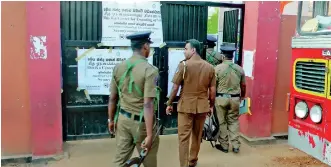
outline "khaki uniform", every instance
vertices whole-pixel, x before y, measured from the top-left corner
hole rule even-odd
[[[135,67],[132,68],[132,75],[134,78],[134,82],[133,87],[138,87],[142,92],[144,96],[140,96],[138,91],[134,88],[132,88],[132,92],[130,94],[130,89],[129,82],[130,78],[128,75],[124,80],[123,85],[121,89],[120,104],[121,108],[118,119],[116,133],[115,135],[116,139],[116,145],[117,153],[114,159],[114,164],[118,167],[122,167],[125,163],[125,162],[131,158],[134,148],[136,147],[139,153],[141,150],[141,144],[147,135],[145,123],[139,121],[139,115],[143,109],[144,101],[144,97],[156,97],[156,85],[158,74],[158,69],[147,62],[147,60],[145,57],[138,55],[134,55],[128,60],[132,64],[136,63]],[[124,72],[128,69],[126,61],[123,61],[114,68],[113,74],[113,78],[111,85],[111,91],[118,93],[117,86],[119,85],[120,79]],[[159,144],[159,137],[157,137],[153,143],[152,147],[148,154],[143,163],[145,167],[157,167],[157,155]],[[134,143],[134,139],[136,136],[136,143]],[[154,134],[156,133],[156,129],[154,129]]]
[[[199,57],[198,56],[194,56],[186,61],[182,61],[179,65],[172,81],[174,83],[182,86],[180,94],[180,98],[177,109],[178,113],[178,129],[179,147],[179,151],[180,167],[186,167],[189,165],[194,165],[197,163],[201,140],[202,137],[203,125],[210,108],[208,99],[208,93],[209,87],[216,85],[215,71],[211,65]],[[191,138],[191,148],[189,151],[190,136]]]
[[[214,49],[212,48],[207,48],[206,53],[206,58],[207,62],[214,66],[214,67],[221,63],[222,62],[221,59],[221,54],[218,52],[214,51]]]
[[[240,84],[245,82],[245,76],[244,71],[239,65],[235,64],[230,60],[225,60],[223,63],[215,67],[215,71],[217,78],[217,92],[215,105],[220,126],[220,132],[219,141],[221,145],[224,149],[229,149],[229,137],[233,148],[239,148],[240,144],[238,130],[239,132],[239,123],[238,119],[239,117],[240,95],[241,91],[240,88]]]

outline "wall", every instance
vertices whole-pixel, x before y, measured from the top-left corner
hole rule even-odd
[[[282,135],[287,133],[288,129],[288,113],[286,109],[286,103],[287,95],[290,91],[291,78],[291,74],[290,72],[292,67],[291,64],[291,57],[292,53],[291,42],[292,38],[295,34],[296,22],[296,15],[282,15],[281,21],[280,34],[278,53],[278,58],[276,74],[276,81],[274,97],[272,111],[272,126],[271,133],[274,135]]]
[[[1,54],[2,64],[2,90],[1,94],[2,116],[2,144],[2,159],[21,158],[31,157],[35,159],[46,157],[62,153],[62,125],[60,71],[60,59],[61,55],[60,38],[60,2],[3,2],[1,15],[2,19]]]
[[[279,42],[280,30],[279,30],[281,23],[279,11],[280,6],[279,2],[269,1],[271,2],[264,2],[260,1],[256,2],[248,1],[245,4],[246,9],[251,9],[245,11],[244,39],[244,45],[243,47],[244,51],[253,51],[253,58],[253,68],[252,77],[248,76],[246,77],[247,85],[247,97],[251,98],[251,104],[250,108],[253,115],[244,115],[240,117],[240,122],[241,124],[240,129],[243,135],[249,138],[258,138],[269,137],[271,136],[272,122],[272,109],[274,97],[276,81],[278,52],[277,54]],[[244,66],[251,63],[247,62],[252,60],[244,54],[243,61]]]
[[[30,110],[27,69],[27,58],[26,54],[27,40],[25,40],[27,33],[26,2],[12,2],[9,1],[5,2],[1,2],[1,24],[2,22],[1,31],[1,88],[1,132],[1,150],[2,158],[13,155],[27,155],[31,154],[31,127]]]

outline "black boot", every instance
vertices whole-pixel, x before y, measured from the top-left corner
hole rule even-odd
[[[216,149],[217,149],[225,153],[228,153],[228,149],[224,149],[220,144],[217,144],[215,145]]]
[[[235,153],[239,153],[240,149],[239,151],[239,148],[233,148],[233,152]]]

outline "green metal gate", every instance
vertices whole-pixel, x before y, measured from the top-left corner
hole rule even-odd
[[[63,109],[63,132],[64,140],[71,140],[108,137],[109,135],[107,127],[107,110],[108,96],[91,96],[91,100],[89,101],[82,90],[77,90],[78,83],[77,76],[76,48],[83,48],[87,49],[93,47],[97,49],[103,48],[96,45],[101,42],[102,22],[101,18],[102,12],[102,2],[88,1],[63,1],[61,4],[61,19],[62,41],[62,65],[63,87],[62,99]],[[207,21],[207,7],[203,6],[186,4],[174,4],[171,2],[162,2],[162,8],[161,6],[164,37],[164,41],[184,41],[191,38],[202,40],[206,37],[207,24],[201,24]],[[159,68],[161,77],[160,86],[163,91],[161,95],[161,104],[166,101],[164,94],[167,87],[167,56],[156,56],[162,52],[156,47],[153,64]],[[160,107],[160,116],[166,110],[163,104]],[[167,127],[177,126],[172,124]]]
[[[64,140],[71,140],[95,138],[109,137],[107,122],[108,115],[107,110],[108,96],[91,96],[89,101],[82,90],[77,90],[78,83],[77,70],[77,63],[75,60],[77,53],[76,48],[82,48],[87,49],[93,47],[97,49],[105,49],[96,45],[100,43],[102,34],[102,2],[92,1],[61,1],[61,28],[62,50],[62,66],[63,88],[62,98],[63,112],[63,134]],[[164,134],[169,133],[175,133],[177,132],[170,129],[177,129],[177,118],[175,114],[171,117],[165,115],[165,103],[167,99],[168,67],[168,52],[167,48],[178,47],[184,48],[184,41],[193,38],[205,42],[207,34],[208,6],[231,7],[243,7],[242,5],[192,1],[161,1],[161,8],[163,31],[163,37],[168,46],[161,48],[155,48],[153,64],[160,69],[160,86],[162,90],[159,109],[159,115],[164,126],[165,124]],[[167,129],[171,130],[168,133]]]

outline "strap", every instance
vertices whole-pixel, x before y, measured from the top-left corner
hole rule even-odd
[[[116,113],[115,114],[114,121],[115,125],[118,121],[119,114],[120,108],[120,100],[122,97],[122,87],[125,79],[128,74],[129,74],[130,79],[129,82],[129,93],[132,93],[132,85],[134,84],[134,87],[137,92],[140,96],[143,96],[143,94],[139,87],[136,85],[134,83],[134,79],[132,73],[132,69],[139,63],[146,61],[147,60],[141,59],[140,59],[131,64],[130,60],[126,60],[127,68],[123,75],[120,78],[120,80],[118,86],[114,77],[111,79],[113,79],[113,83],[115,83],[118,91],[119,97],[119,99],[117,103]],[[140,123],[142,120],[142,116],[140,119]]]
[[[207,60],[212,64],[215,66],[220,63],[220,60],[215,57],[216,53],[216,51],[212,51],[211,53],[207,52],[208,56],[207,54]],[[214,63],[214,60],[218,61],[216,62],[218,63]]]
[[[231,71],[234,71],[237,76],[240,82],[241,75],[240,72],[233,67],[233,63],[231,62],[225,62],[223,63],[228,65],[228,66],[225,72],[221,77],[220,79],[222,79],[228,75]],[[231,85],[231,87],[227,89],[227,93],[231,91],[232,89],[233,91],[233,86],[235,85]]]

